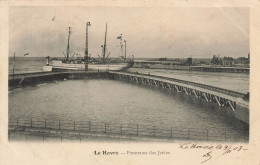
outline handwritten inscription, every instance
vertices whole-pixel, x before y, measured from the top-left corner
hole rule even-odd
[[[220,144],[216,145],[201,145],[194,143],[185,143],[180,145],[180,148],[185,150],[190,149],[192,150],[197,149],[201,149],[208,150],[210,151],[203,155],[203,158],[206,158],[200,163],[204,163],[212,159],[212,153],[215,149],[216,150],[222,151],[222,155],[224,155],[229,154],[233,152],[237,152],[241,151],[248,150],[248,149],[241,145],[224,145]]]
[[[213,152],[211,151],[209,152],[202,156],[206,158],[208,158],[201,163],[201,164],[204,163],[212,158],[211,153]]]
[[[230,144],[232,145],[226,144],[215,144],[211,145],[205,144],[207,145],[194,143],[188,142],[190,143],[184,143],[179,145],[179,149],[184,150],[205,150],[206,152],[201,155],[202,159],[200,163],[203,164],[212,160],[215,155],[218,154],[222,155],[223,156],[230,154],[240,152],[249,150],[244,146],[239,144]],[[121,150],[120,152],[116,151],[109,151],[105,150],[97,151],[95,149],[94,154],[94,155],[98,155],[115,156],[121,155],[134,156],[142,156],[146,155],[155,156],[168,156],[173,155],[173,153],[163,150],[137,151],[127,150],[123,152]]]

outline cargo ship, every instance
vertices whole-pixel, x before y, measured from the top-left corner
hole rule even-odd
[[[110,53],[111,52],[107,53],[107,46],[106,42],[107,34],[107,23],[106,26],[104,43],[105,44],[101,46],[102,50],[102,59],[101,57],[97,59],[93,58],[91,59],[88,55],[88,26],[90,26],[90,22],[87,22],[86,29],[86,40],[85,53],[85,57],[84,59],[78,58],[80,59],[71,59],[70,56],[69,52],[70,46],[70,37],[71,31],[69,26],[69,28],[68,41],[66,54],[66,58],[61,59],[55,58],[51,59],[51,57],[47,55],[47,62],[46,66],[43,67],[43,71],[58,71],[79,70],[92,70],[103,71],[107,71],[111,70],[116,71],[127,69],[133,65],[133,58],[129,59],[126,58],[126,41],[124,41],[125,43],[125,57],[123,57],[122,52],[123,54],[122,34],[118,37],[116,38],[120,40],[120,48],[121,58],[115,59],[111,59],[108,57]]]

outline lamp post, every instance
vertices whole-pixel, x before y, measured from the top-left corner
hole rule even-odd
[[[67,50],[66,55],[67,53],[66,59],[68,62],[69,58],[69,41],[70,39],[71,27],[69,27],[69,31],[68,40]]]
[[[126,40],[124,40],[125,44],[125,61],[126,59]]]
[[[88,69],[88,26],[91,26],[90,22],[87,22],[86,25],[86,37],[85,52],[85,71],[89,70]]]
[[[13,65],[13,78],[14,80],[14,75],[15,63],[15,54],[14,52]]]

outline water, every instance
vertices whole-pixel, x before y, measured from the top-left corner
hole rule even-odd
[[[155,87],[145,86],[141,86],[121,81],[102,79],[92,79],[88,80],[69,80],[43,84],[33,87],[27,87],[14,90],[9,92],[9,118],[24,117],[46,119],[55,121],[59,120],[68,121],[90,121],[111,123],[132,124],[156,126],[186,128],[208,129],[218,131],[225,129],[231,133],[238,133],[247,129],[243,127],[239,127],[229,124],[228,120],[209,111],[203,107],[185,102],[180,99],[174,94]]]
[[[144,73],[148,74],[149,73],[153,75],[163,76],[173,78],[204,84],[205,84],[226,89],[243,93],[245,93],[249,92],[249,74],[239,73],[234,73],[214,72],[204,72],[198,71],[178,70],[172,70],[154,69],[134,68],[130,68],[129,71],[134,72]]]
[[[42,69],[45,64],[46,66],[46,58],[44,57],[16,57],[15,59],[14,72],[15,74],[24,73],[40,72],[44,71]],[[9,74],[12,74],[13,72],[13,61],[14,61],[13,57],[9,57]]]

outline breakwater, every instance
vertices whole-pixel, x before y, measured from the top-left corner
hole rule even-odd
[[[217,72],[236,73],[244,73],[249,74],[250,70],[250,68],[236,67],[217,66],[210,66],[212,65],[204,66],[199,66],[181,65],[175,65],[170,63],[166,63],[149,61],[144,61],[146,62],[135,62],[133,66],[135,68],[141,68],[152,69],[156,69],[175,70],[190,70],[194,71],[213,72]]]
[[[21,74],[9,75],[9,79],[8,83],[9,85],[9,89],[10,89],[18,87],[33,85],[36,85],[40,83],[52,81],[56,80],[73,79],[77,79],[96,78],[103,78],[108,77],[109,73],[105,71],[101,72],[103,71],[95,72],[97,71],[87,71],[89,72],[81,71],[69,71],[65,72],[45,72],[31,73]]]

